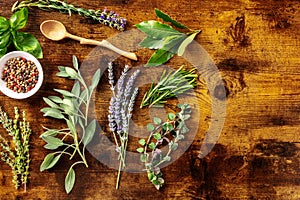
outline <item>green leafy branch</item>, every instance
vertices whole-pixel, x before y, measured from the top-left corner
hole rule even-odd
[[[10,143],[0,133],[0,147],[1,151],[0,152],[1,160],[8,164],[11,167],[13,176],[13,182],[17,190],[19,188],[20,184],[24,185],[24,191],[26,191],[27,181],[28,183],[29,170],[30,160],[29,143],[31,132],[30,124],[26,119],[26,114],[24,110],[22,113],[22,122],[20,119],[19,111],[17,107],[14,108],[15,116],[14,121],[13,119],[9,119],[7,114],[3,111],[0,106],[0,122],[6,131],[7,131],[8,135],[12,137],[12,142],[13,146],[10,146]]]
[[[140,139],[138,143],[142,146],[136,150],[141,153],[140,160],[144,163],[148,176],[148,178],[153,185],[159,190],[164,183],[163,175],[160,169],[161,165],[167,162],[171,161],[171,153],[177,150],[178,146],[178,142],[184,139],[185,135],[189,130],[184,122],[190,118],[191,110],[190,106],[187,104],[179,104],[178,106],[181,110],[178,114],[170,113],[168,115],[168,121],[164,122],[159,118],[155,117],[153,120],[154,125],[148,123],[147,128],[150,133],[148,139]],[[165,153],[161,150],[163,146],[163,142],[167,142],[167,150]],[[174,138],[171,141],[170,138]]]
[[[11,16],[9,20],[1,16],[0,17],[0,57],[1,57],[6,54],[8,48],[13,42],[13,44],[17,50],[29,52],[37,58],[43,58],[43,55],[41,46],[37,39],[31,34],[23,32],[18,31],[26,26],[28,19],[28,9],[26,8],[22,8],[22,9],[16,12]]]
[[[76,153],[80,156],[81,160],[76,162],[70,167],[65,179],[65,189],[67,193],[70,193],[75,183],[75,175],[74,166],[78,164],[83,164],[88,168],[88,164],[85,157],[85,150],[87,145],[89,144],[93,137],[96,129],[96,120],[89,121],[88,117],[89,113],[89,109],[92,93],[99,83],[100,77],[100,69],[98,69],[94,75],[90,86],[87,85],[79,70],[77,58],[73,55],[73,65],[75,69],[68,67],[59,67],[60,72],[57,73],[57,76],[76,80],[71,92],[59,89],[53,89],[57,92],[63,95],[63,99],[57,96],[49,96],[48,98],[44,98],[45,103],[49,106],[41,110],[44,114],[45,117],[51,117],[57,119],[64,119],[68,127],[61,130],[44,128],[47,130],[40,136],[47,144],[43,147],[50,150],[57,150],[56,152],[48,154],[44,159],[44,160],[40,167],[40,171],[43,171],[52,168],[60,159],[62,155],[68,155],[70,160],[72,160]],[[79,140],[79,133],[83,134]],[[78,124],[79,128],[77,130],[76,128]],[[71,139],[72,143],[68,143]],[[83,89],[80,89],[82,85]]]
[[[156,85],[153,82],[148,92],[145,93],[140,107],[142,108],[143,107],[148,106],[150,107],[154,105],[158,106],[163,104],[166,103],[167,99],[175,97],[177,97],[177,95],[182,94],[187,91],[193,88],[197,85],[196,80],[198,76],[195,71],[196,71],[196,69],[188,70],[190,71],[184,70],[183,66],[182,65],[179,69],[174,72],[169,72],[168,74],[166,70],[164,70],[159,81]]]
[[[165,63],[170,59],[176,54],[179,56],[183,55],[187,46],[193,41],[197,34],[201,32],[201,30],[192,30],[180,23],[173,19],[168,15],[157,9],[155,9],[156,16],[160,18],[165,22],[169,22],[175,27],[180,29],[184,29],[189,32],[185,33],[175,30],[172,26],[155,21],[153,20],[145,21],[135,25],[140,31],[144,32],[147,36],[139,45],[142,47],[152,49],[156,49],[155,53],[151,57],[148,61],[146,66],[150,67],[151,66],[158,66]]]

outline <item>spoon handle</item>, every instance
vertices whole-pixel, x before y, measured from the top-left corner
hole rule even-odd
[[[135,53],[128,52],[120,49],[116,47],[110,43],[106,40],[102,40],[101,42],[96,40],[88,39],[77,36],[71,34],[67,34],[66,36],[72,39],[74,39],[80,41],[80,44],[85,44],[101,46],[105,47],[123,56],[133,60],[137,60],[137,57]]]

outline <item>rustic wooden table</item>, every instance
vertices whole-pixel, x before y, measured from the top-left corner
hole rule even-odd
[[[64,178],[70,163],[66,158],[51,170],[40,173],[39,167],[44,157],[49,151],[43,148],[44,142],[38,137],[43,131],[42,124],[53,128],[65,125],[60,121],[42,117],[40,109],[46,106],[41,97],[55,95],[54,88],[68,89],[72,88],[72,82],[55,76],[58,71],[57,65],[71,66],[71,56],[75,54],[82,63],[95,48],[68,39],[58,42],[51,41],[42,36],[38,26],[46,19],[54,19],[62,21],[70,32],[85,37],[100,40],[116,36],[119,32],[108,27],[93,23],[77,15],[70,16],[54,12],[49,13],[36,9],[30,10],[29,22],[24,31],[34,34],[43,46],[44,57],[41,61],[45,74],[43,85],[37,94],[25,100],[17,101],[0,94],[0,104],[12,117],[14,105],[26,111],[32,127],[30,181],[26,191],[14,189],[10,168],[1,161],[0,170],[0,199],[296,199],[300,199],[300,168],[299,164],[300,93],[300,75],[298,71],[300,64],[300,1],[284,0],[280,1],[266,0],[220,0],[216,1],[200,0],[180,1],[176,0],[162,1],[151,0],[147,1],[113,0],[103,1],[89,0],[67,1],[86,8],[101,9],[107,7],[128,19],[128,30],[135,30],[134,24],[147,20],[156,19],[153,8],[159,8],[193,29],[201,29],[202,33],[196,39],[210,55],[218,68],[226,86],[227,94],[226,120],[220,138],[211,153],[203,159],[198,158],[200,149],[205,133],[211,122],[211,102],[207,90],[197,88],[198,100],[192,105],[200,110],[199,126],[192,144],[181,157],[163,170],[166,182],[161,191],[157,191],[147,180],[146,174],[123,172],[119,191],[115,189],[115,183],[117,171],[100,162],[88,153],[89,169],[78,165],[75,188],[68,196],[64,190]],[[110,95],[107,83],[107,71],[97,89],[95,111],[100,114],[99,123],[105,127],[107,123],[106,117]],[[140,61],[136,62],[123,58],[118,58],[115,62],[120,64],[120,69],[125,63],[136,67],[146,62],[152,52],[143,48],[136,51]],[[141,110],[136,106],[134,121],[141,124],[149,121],[148,110]],[[1,10],[0,15],[8,18],[11,14],[10,9],[15,0],[1,0],[0,4]],[[175,66],[184,62],[179,58],[175,58],[168,65]],[[107,51],[99,49],[99,53],[102,57]],[[6,132],[1,127],[1,134]],[[128,51],[133,44],[129,43]],[[102,89],[107,91],[102,94]],[[142,94],[137,99],[141,100]]]

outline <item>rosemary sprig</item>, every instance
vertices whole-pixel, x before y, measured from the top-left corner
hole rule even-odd
[[[19,9],[25,7],[36,7],[42,10],[49,11],[55,10],[60,12],[62,13],[66,13],[70,15],[73,13],[83,16],[86,18],[89,18],[102,24],[116,29],[121,31],[125,30],[126,23],[126,19],[125,19],[121,17],[113,11],[107,11],[107,9],[102,10],[98,10],[88,9],[76,7],[74,5],[66,3],[65,1],[55,0],[25,0],[21,2],[16,1],[12,8],[12,12],[14,12]]]
[[[14,108],[15,116],[14,120],[8,118],[7,114],[3,111],[0,106],[0,122],[12,138],[14,151],[10,146],[8,141],[0,133],[0,147],[1,151],[0,153],[1,159],[6,163],[12,168],[13,182],[17,190],[21,184],[24,185],[24,191],[26,191],[27,181],[28,183],[29,170],[30,160],[29,143],[31,132],[30,125],[26,119],[26,114],[24,110],[22,113],[22,122],[20,119],[19,111],[17,107]]]
[[[114,80],[113,67],[112,63],[109,63],[108,66],[109,77],[109,81],[110,87],[113,93],[113,95],[110,101],[108,120],[109,120],[109,125],[110,129],[113,133],[114,138],[116,146],[116,150],[119,154],[119,167],[117,179],[116,184],[116,190],[119,186],[120,176],[121,170],[125,169],[126,165],[126,153],[128,141],[129,125],[131,118],[136,96],[138,92],[138,88],[136,86],[134,89],[134,83],[140,71],[138,70],[133,73],[128,79],[127,76],[129,68],[130,66],[126,65],[117,83],[114,87]]]
[[[187,91],[193,88],[197,85],[196,80],[198,76],[195,72],[196,70],[197,69],[193,69],[188,71],[184,70],[183,66],[182,65],[179,69],[174,72],[169,72],[168,75],[166,70],[164,70],[159,81],[156,85],[153,82],[148,92],[146,92],[143,98],[142,102],[140,106],[141,108],[147,106],[160,105],[166,103],[167,99],[175,97],[177,97],[177,95],[182,94]]]
[[[90,86],[87,85],[79,70],[77,58],[73,55],[73,65],[75,69],[68,67],[59,67],[60,72],[56,76],[77,80],[76,81],[71,92],[65,90],[55,89],[55,91],[63,95],[63,99],[57,96],[50,96],[43,100],[51,107],[46,107],[41,110],[44,114],[44,116],[65,120],[67,127],[61,130],[44,128],[47,130],[40,136],[47,144],[43,147],[50,150],[63,149],[47,155],[40,167],[40,171],[43,171],[52,168],[60,159],[63,154],[68,155],[71,161],[77,153],[82,160],[76,162],[70,167],[65,179],[65,189],[67,193],[70,193],[75,183],[75,174],[74,167],[79,164],[84,164],[87,168],[88,166],[85,155],[85,149],[92,139],[96,130],[96,120],[89,121],[89,109],[92,93],[99,83],[100,77],[100,69],[98,69],[94,75]],[[79,141],[79,133],[82,133],[81,139]],[[73,141],[70,144],[69,141]],[[83,91],[81,88],[82,85]]]
[[[168,119],[165,123],[159,118],[155,117],[153,122],[156,126],[155,128],[153,124],[148,124],[147,128],[150,133],[148,139],[140,139],[138,143],[142,146],[136,150],[141,154],[140,159],[145,165],[145,169],[148,175],[148,178],[153,185],[159,190],[164,183],[163,175],[160,169],[161,165],[171,160],[171,153],[177,150],[179,141],[184,139],[184,136],[189,130],[185,123],[190,117],[191,109],[188,104],[179,104],[178,107],[182,110],[175,115],[174,113],[168,113]],[[163,147],[163,142],[167,142],[168,146],[167,152],[163,152],[160,148]],[[172,139],[170,142],[170,137]]]

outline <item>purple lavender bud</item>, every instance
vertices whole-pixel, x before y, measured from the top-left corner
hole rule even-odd
[[[107,12],[107,8],[104,8],[103,12],[106,13]]]
[[[114,11],[110,11],[110,13],[108,14],[113,15],[114,13]]]

